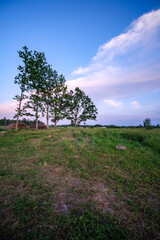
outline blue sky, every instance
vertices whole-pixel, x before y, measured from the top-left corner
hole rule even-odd
[[[18,87],[14,83],[14,78],[17,73],[17,66],[21,63],[17,51],[21,49],[25,44],[30,49],[45,52],[48,63],[52,65],[54,69],[65,75],[69,88],[73,88],[77,86],[81,87],[93,100],[98,109],[99,114],[97,119],[97,123],[106,124],[141,124],[145,118],[149,116],[154,124],[160,123],[160,9],[160,0],[135,0],[131,1],[123,0],[114,0],[110,1],[106,0],[76,0],[78,1],[50,0],[41,1],[35,0],[0,0],[0,28],[1,32],[0,45],[0,81],[1,85],[0,98],[0,118],[5,116],[12,118],[14,113],[15,103],[12,99],[19,91]]]

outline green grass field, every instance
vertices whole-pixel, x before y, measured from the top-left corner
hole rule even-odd
[[[0,131],[4,131],[4,127],[6,126],[0,126]]]
[[[59,128],[56,130],[19,130],[17,133],[13,131],[8,131],[4,136],[0,136],[0,239],[7,240],[5,239],[59,240],[68,239],[72,240],[133,239],[160,239],[160,130],[131,129],[113,129],[95,128],[91,129],[85,128],[81,129],[63,128]],[[115,149],[116,145],[123,145],[127,147],[125,151]]]

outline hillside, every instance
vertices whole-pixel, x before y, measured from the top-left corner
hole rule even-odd
[[[160,204],[159,200],[160,192],[160,130],[130,129],[115,129],[95,128],[91,129],[87,128],[78,129],[68,128],[59,128],[56,130],[32,130],[28,129],[16,131],[7,131],[5,135],[0,137],[0,233],[1,239],[41,239],[45,240],[58,239],[85,239],[160,239]],[[124,145],[127,150],[116,150],[116,145]]]

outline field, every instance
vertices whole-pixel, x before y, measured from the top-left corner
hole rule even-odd
[[[77,240],[128,239],[160,239],[160,130],[130,129],[81,128],[76,130],[72,128],[59,128],[56,130],[19,130],[17,133],[13,131],[8,131],[4,136],[0,136],[0,235],[2,240],[11,239],[66,240],[73,239]],[[127,147],[125,151],[115,149],[116,145],[123,145]]]

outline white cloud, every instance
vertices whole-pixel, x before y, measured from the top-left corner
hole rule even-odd
[[[99,105],[99,113],[102,114],[102,113],[107,114],[110,110],[114,115],[120,110],[122,115],[128,112],[128,114],[135,114],[135,110],[142,109],[147,113],[147,109],[140,105],[136,100],[131,102],[130,99],[137,98],[141,101],[142,96],[151,96],[154,91],[160,91],[160,9],[143,15],[139,18],[131,23],[125,32],[113,38],[101,46],[99,48],[96,55],[91,60],[88,65],[83,68],[81,67],[74,71],[71,76],[69,81],[67,81],[69,88],[74,88],[77,86],[84,90],[92,98],[95,103]],[[110,109],[107,108],[103,109],[103,105],[100,104],[105,100],[106,105],[110,106]],[[123,101],[125,104],[125,108],[123,107]],[[122,99],[119,101],[114,99]],[[153,100],[156,105],[156,100]]]
[[[141,108],[141,107],[138,101],[132,101],[130,104],[133,109],[137,110]]]
[[[89,68],[85,68],[79,67],[78,69],[73,71],[72,74],[73,75],[78,75],[86,73],[89,71]]]
[[[160,10],[156,10],[158,11],[153,11],[149,13],[145,14],[138,19],[132,22],[127,32],[123,33],[118,36],[113,38],[108,42],[102,45],[99,49],[96,55],[93,59],[95,61],[103,57],[107,54],[109,53],[109,57],[111,58],[118,53],[124,52],[134,45],[139,43],[143,44],[150,40],[150,39],[157,30],[158,27],[159,29],[160,23]]]
[[[130,99],[140,99],[144,93],[149,94],[155,91],[160,92],[160,9],[143,15],[139,18],[131,23],[126,32],[123,33],[113,38],[98,48],[97,55],[93,57],[88,65],[84,67],[80,67],[72,72],[71,78],[67,80],[67,85],[72,89],[78,86],[86,92],[86,94],[90,96],[96,105],[99,104],[100,108],[104,107],[100,104],[104,101],[109,106],[113,107],[112,113],[115,115],[118,111],[119,108],[123,117],[128,110],[128,115],[133,110],[143,109],[143,117],[148,114],[148,110],[139,104],[136,100],[131,102]],[[3,117],[10,112],[13,116],[16,103],[6,103],[0,105],[0,117]],[[101,109],[101,111],[106,117],[108,109]],[[124,109],[122,102],[127,103]],[[155,113],[155,116],[158,116],[159,112]],[[154,116],[155,109],[151,115]],[[157,104],[155,99],[153,104]],[[119,101],[114,99],[122,99]],[[140,112],[136,111],[140,114]]]
[[[112,99],[104,99],[104,101],[106,104],[116,108],[118,108],[122,107],[123,103],[121,102],[116,101]]]
[[[77,86],[81,88],[89,94],[93,94],[95,95],[104,99],[106,97],[115,99],[116,98],[129,96],[129,95],[139,91],[150,91],[155,89],[159,89],[160,81],[159,82],[160,70],[160,9],[143,15],[138,19],[132,22],[126,33],[121,34],[101,46],[96,55],[87,66],[83,68],[81,67],[73,72],[72,78],[67,83],[70,89]],[[82,75],[79,78],[78,75]],[[138,85],[140,86],[138,90]]]

